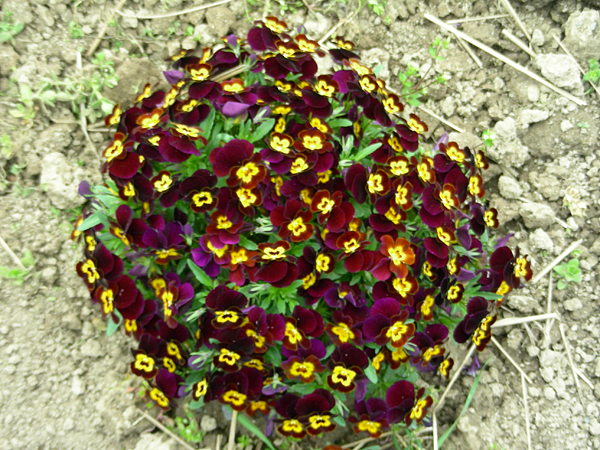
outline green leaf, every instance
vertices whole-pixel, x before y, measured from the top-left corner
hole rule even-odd
[[[469,392],[464,406],[455,422],[451,426],[438,440],[438,448],[442,448],[441,447],[443,443],[452,432],[455,427],[462,416],[468,408],[474,396],[481,377],[485,369],[494,358],[492,357],[486,362],[479,372],[472,385]]]
[[[567,286],[566,282],[563,280],[559,280],[557,283],[557,289],[562,290],[564,290]]]
[[[314,383],[310,383],[308,384],[297,384],[291,387],[290,390],[301,395],[306,395],[312,393],[317,387]]]
[[[367,204],[363,203],[364,204],[352,203],[353,206],[355,210],[355,217],[360,218],[368,218],[372,213],[371,207]]]
[[[111,336],[119,327],[123,321],[123,317],[120,312],[116,309],[113,311],[113,315],[117,316],[118,320],[119,319],[117,323],[115,323],[112,317],[113,316],[109,316],[107,324],[106,332],[107,336]]]
[[[354,156],[353,160],[357,162],[368,156],[380,147],[383,146],[381,142],[373,144],[372,144],[360,151]]]
[[[243,247],[250,251],[254,251],[258,249],[258,248],[257,244],[252,241],[248,239],[244,236],[240,234],[240,240],[239,244]]]
[[[335,119],[328,122],[328,124],[331,128],[335,129],[343,127],[348,127],[353,125],[353,122],[347,119],[339,118],[341,119]]]
[[[554,271],[560,276],[563,276],[564,278],[566,271],[566,266],[564,265],[558,265],[554,267]]]
[[[250,136],[248,140],[253,143],[261,139],[270,132],[273,128],[275,124],[275,119],[269,118],[262,123]]]
[[[370,361],[368,366],[365,371],[365,374],[371,383],[376,384],[378,380],[378,376],[375,369]]]
[[[282,357],[280,351],[275,347],[270,347],[266,353],[265,354],[265,360],[271,363],[275,367],[277,367],[281,365],[282,361]]]
[[[345,427],[346,425],[345,421],[342,417],[338,416],[335,416],[333,419],[333,421],[337,424],[342,427]]]
[[[85,231],[96,226],[101,223],[102,223],[102,217],[104,217],[104,213],[100,211],[97,211],[91,215],[84,220],[77,228],[78,231]]]
[[[238,414],[237,419],[239,423],[258,438],[271,450],[277,450],[271,442],[246,416],[242,414]]]
[[[200,409],[203,405],[204,407],[204,402],[203,398],[198,399],[200,400],[194,400],[190,401],[189,406],[191,410],[195,410]]]
[[[198,281],[209,289],[213,289],[213,280],[191,259],[186,262],[188,266],[195,276]]]

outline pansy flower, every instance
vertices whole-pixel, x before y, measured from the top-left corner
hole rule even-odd
[[[376,439],[380,437],[383,431],[389,427],[387,419],[388,406],[383,399],[374,397],[367,400],[359,401],[355,401],[354,405],[357,417],[353,415],[348,418],[349,422],[353,424],[352,427],[355,433],[366,432],[373,438]]]
[[[336,348],[332,354],[327,366],[331,373],[327,378],[327,383],[330,388],[338,391],[344,393],[352,392],[356,387],[356,383],[366,379],[366,375],[364,375],[364,370],[369,366],[369,359],[365,352],[349,343],[335,347]]]
[[[489,306],[489,302],[482,297],[477,296],[472,298],[467,305],[467,312],[464,318],[456,327],[454,331],[454,340],[458,343],[465,343],[470,337],[479,351],[482,351],[491,339],[491,327],[496,321],[496,315],[491,315],[488,310]]]
[[[394,348],[400,348],[404,346],[408,340],[415,332],[416,327],[414,323],[408,321],[409,315],[408,310],[402,309],[402,305],[397,301],[391,298],[384,298],[376,301],[371,309],[370,317],[365,320],[362,328],[365,337],[379,345],[384,346],[389,342]]]
[[[312,235],[314,231],[314,227],[310,222],[312,219],[312,214],[310,210],[304,209],[302,204],[296,200],[290,200],[283,206],[279,206],[273,209],[270,214],[270,218],[273,225],[279,228],[278,235],[284,239],[288,238],[293,242],[300,242],[308,240]]]
[[[260,267],[253,274],[257,279],[269,283],[275,287],[284,287],[288,286],[295,280],[298,273],[298,268],[294,263],[297,259],[285,253],[291,249],[290,243],[283,241],[278,241],[272,244],[270,243],[262,243],[258,245],[258,250],[257,261],[261,263]]]
[[[411,364],[420,371],[427,372],[435,370],[442,360],[446,350],[441,346],[446,340],[448,336],[448,330],[446,326],[442,324],[432,324],[426,326],[423,332],[417,332],[410,341],[417,349],[407,351],[411,357]]]

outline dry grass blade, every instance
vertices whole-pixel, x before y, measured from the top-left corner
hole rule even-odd
[[[228,450],[233,450],[235,446],[235,440],[236,428],[238,412],[239,411],[233,410],[229,433]]]
[[[146,419],[170,437],[189,450],[197,450],[191,446],[173,433],[161,423],[151,416],[138,408],[138,412],[143,415]],[[200,450],[212,450],[207,448],[199,449]]]
[[[546,321],[544,332],[544,339],[542,347],[547,348],[551,341],[550,332],[551,328],[554,323],[555,318],[551,318]],[[547,310],[547,314],[552,314],[552,311],[553,275],[551,271],[549,277],[548,289]]]
[[[462,133],[466,131],[462,129],[457,126],[452,124],[430,110],[426,108],[419,104],[418,109],[422,111],[444,124],[458,132]]]
[[[83,102],[79,102],[80,124],[85,137],[91,148],[98,159],[100,161],[100,156],[95,147],[88,133],[87,128],[87,122],[86,118],[84,114],[85,106]],[[76,66],[80,76],[82,76],[82,60],[81,53],[77,51],[76,58]]]
[[[341,27],[346,24],[353,20],[356,15],[366,6],[367,2],[366,2],[359,7],[353,12],[345,18],[342,19],[332,28],[320,39],[318,41],[319,45],[323,45],[324,42],[334,33]]]
[[[220,450],[222,438],[222,435],[218,433],[215,446],[215,450]]]
[[[94,53],[100,44],[108,28],[110,22],[113,20],[115,13],[119,12],[122,7],[123,7],[127,0],[121,0],[114,10],[110,13],[102,27],[98,35],[86,53],[86,57],[90,58],[89,57],[94,54]]]
[[[131,15],[125,14],[117,10],[115,12],[124,17],[140,19],[156,19],[172,17],[194,12],[218,6],[224,4],[232,2],[234,0],[221,0],[213,3],[192,8],[185,10],[159,15]]]
[[[527,438],[528,450],[531,450],[531,442],[530,421],[528,403],[527,391],[527,387],[525,381],[525,377],[522,373],[521,375],[522,387],[524,407],[525,413],[525,420],[526,432]]]
[[[434,411],[432,415],[433,421],[433,450],[438,450],[438,440],[437,423],[437,419],[435,411]]]
[[[531,48],[520,39],[512,34],[509,30],[503,28],[502,33],[504,35],[512,42],[535,59],[537,55]]]
[[[424,13],[424,17],[444,29],[450,32],[486,52],[542,84],[553,90],[564,97],[581,106],[586,106],[586,102],[574,96],[562,89],[549,82],[540,76],[526,68],[516,63],[510,59],[479,41],[457,30],[453,27],[441,21],[437,18],[428,13]]]
[[[541,278],[549,272],[552,268],[558,264],[578,246],[583,242],[583,238],[574,242],[557,257],[547,266],[539,272],[532,278],[531,282],[534,283],[538,282]]]
[[[579,368],[575,368],[575,370],[578,376],[587,384],[589,388],[593,390],[594,388],[593,384],[592,383]]]
[[[497,15],[493,15],[480,17],[476,17],[459,19],[455,19],[447,21],[446,23],[451,24],[457,24],[470,22],[483,21],[501,18],[509,17],[509,15],[507,14],[501,14]]]
[[[500,351],[513,365],[525,378],[530,384],[532,384],[532,380],[527,376],[523,370],[512,358],[501,345],[492,335],[491,340],[494,344]]]
[[[566,54],[572,59],[577,66],[580,72],[584,75],[586,73],[574,57],[570,52],[556,36],[557,35],[551,34],[554,39],[565,53]],[[590,81],[588,81],[597,94],[599,96],[600,96],[600,92],[598,88],[595,84]]]
[[[513,18],[528,40],[529,41],[531,42],[532,38],[531,36],[525,28],[515,11],[512,7],[508,0],[500,0],[501,4],[502,3],[505,8]]]
[[[583,397],[581,391],[581,387],[579,382],[579,378],[577,372],[571,353],[570,349],[570,345],[565,335],[564,330],[564,325],[560,322],[559,328],[563,344],[566,350],[568,359],[572,372],[576,388],[579,398],[581,405],[584,406],[583,401]]]
[[[548,313],[550,314],[545,314],[526,317],[520,318],[510,318],[502,319],[495,322],[492,326],[492,328],[496,328],[531,322],[540,321],[551,319],[557,319],[558,315],[555,313]]]
[[[479,57],[474,53],[470,45],[466,42],[460,38],[456,38],[458,42],[461,46],[469,55],[478,66],[481,70],[483,68],[483,64]]]
[[[458,378],[467,362],[477,348],[473,345],[471,345],[465,357],[458,368],[456,370],[453,376],[433,411],[434,414],[438,409],[440,409],[443,404],[444,400],[451,388]]]
[[[12,250],[6,243],[2,237],[0,237],[0,244],[9,255],[13,261],[19,268],[23,270],[27,270],[27,268],[23,265],[21,261]]]

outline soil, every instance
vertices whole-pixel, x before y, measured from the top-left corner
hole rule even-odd
[[[512,233],[510,245],[529,255],[535,271],[541,270],[574,241],[582,239],[578,249],[582,281],[568,283],[564,290],[552,289],[551,310],[560,316],[547,333],[545,321],[497,329],[493,335],[533,382],[526,385],[532,450],[600,449],[600,308],[598,289],[600,245],[600,148],[598,144],[599,96],[583,92],[589,88],[553,38],[556,34],[587,72],[588,59],[600,56],[600,19],[594,1],[511,0],[526,30],[532,35],[533,52],[550,57],[534,58],[507,39],[502,30],[508,30],[525,42],[527,38],[510,16],[469,23],[464,18],[507,14],[496,2],[448,0],[389,0],[381,17],[366,8],[337,33],[357,43],[365,62],[382,66],[381,76],[398,89],[397,75],[410,64],[425,72],[431,63],[429,44],[446,34],[422,16],[427,12],[447,22],[463,19],[459,29],[579,97],[586,106],[576,104],[479,49],[473,50],[483,63],[480,69],[455,39],[427,76],[446,75],[448,84],[431,86],[423,105],[464,131],[458,134],[422,112],[435,139],[446,130],[461,145],[476,146],[484,129],[494,130],[498,139],[488,154],[494,163],[485,177],[489,198],[500,214],[500,234]],[[25,28],[12,39],[0,44],[1,137],[0,236],[20,259],[30,250],[36,263],[19,286],[14,280],[2,279],[0,297],[0,449],[129,449],[183,449],[140,417],[139,382],[128,372],[131,341],[120,333],[106,337],[105,324],[73,268],[81,253],[69,239],[76,207],[82,203],[76,192],[79,180],[99,181],[99,153],[109,134],[90,130],[91,146],[67,101],[44,107],[37,101],[31,117],[15,118],[7,112],[24,100],[18,89],[28,85],[34,94],[45,78],[76,79],[94,68],[84,56],[82,73],[77,70],[77,51],[85,53],[108,19],[117,2],[103,0],[71,2],[67,1],[3,0],[3,23],[20,20]],[[135,0],[124,5],[124,16],[115,15],[99,48],[113,61],[120,84],[103,95],[113,100],[129,99],[145,82],[160,82],[165,58],[179,50],[211,44],[231,31],[244,35],[251,25],[246,16],[247,8],[253,20],[261,17],[264,3],[253,6],[239,0],[204,11],[168,18],[140,20],[130,17],[137,13],[156,15],[195,7],[200,1],[164,0]],[[495,357],[483,374],[476,395],[443,449],[528,449],[521,375],[491,343],[478,359],[483,362]],[[319,38],[354,10],[353,2],[340,1],[326,12],[327,1],[279,14],[292,26],[305,25],[308,36]],[[503,317],[522,317],[548,312],[548,276],[510,295]],[[474,378],[463,373],[438,414],[440,435],[458,418]],[[228,422],[218,406],[196,418],[207,434],[201,446],[215,449],[217,434],[227,435]],[[574,364],[582,375],[579,396],[558,325],[562,322]],[[2,249],[0,267],[15,268],[15,261]],[[271,5],[277,15],[279,1]]]

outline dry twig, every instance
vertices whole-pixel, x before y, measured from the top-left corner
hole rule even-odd
[[[426,108],[419,104],[418,109],[419,109],[437,120],[442,123],[450,127],[456,131],[462,134],[465,130],[462,129],[457,126],[452,124],[430,110]]]
[[[558,87],[526,68],[516,63],[510,59],[479,41],[463,33],[451,26],[441,21],[437,18],[428,13],[424,13],[424,17],[444,29],[463,39],[473,45],[481,49],[505,63],[558,93],[578,105],[585,106],[586,102],[574,96],[562,89]]]
[[[20,260],[12,250],[6,243],[2,237],[0,237],[0,244],[9,255],[13,261],[19,268],[23,270],[27,270]]]
[[[491,340],[494,344],[500,351],[513,365],[530,384],[532,384],[532,380],[527,376],[523,370],[512,358],[495,338],[492,335]]]
[[[443,404],[443,402],[449,391],[461,373],[463,368],[476,349],[476,345],[471,345],[465,357],[458,368],[456,370],[452,378],[444,391],[437,404],[433,411],[434,415],[438,409],[440,409]]]
[[[574,242],[557,257],[547,266],[539,272],[532,278],[531,283],[536,283],[554,267],[558,264],[567,256],[578,246],[583,242],[583,238]]]
[[[550,319],[555,319],[559,316],[555,313],[550,313],[548,314],[544,314],[538,315],[519,318],[508,318],[499,320],[495,322],[492,326],[492,328],[497,328],[506,326],[510,326],[518,324],[545,320]]]
[[[566,350],[568,359],[572,372],[576,388],[581,405],[584,406],[583,402],[583,398],[579,381],[576,368],[572,357],[570,349],[570,345],[565,335],[564,330],[564,324],[559,323],[559,328],[562,340],[563,340],[563,344]]]
[[[459,24],[469,22],[483,21],[501,18],[509,17],[509,15],[507,14],[501,14],[497,15],[493,15],[480,17],[476,17],[459,19],[455,19],[447,21],[446,23],[451,24]]]
[[[236,428],[238,412],[237,410],[233,410],[230,427],[229,432],[228,450],[233,450],[235,445],[235,440]]]
[[[108,28],[110,22],[113,20],[115,13],[119,12],[122,7],[123,7],[127,0],[121,0],[114,10],[110,13],[102,27],[98,35],[86,53],[86,57],[93,55],[100,43]]]
[[[502,33],[504,35],[512,42],[535,59],[537,55],[531,48],[520,39],[512,34],[509,30],[503,28]]]
[[[189,450],[196,450],[187,443],[180,438],[174,434],[166,427],[156,419],[145,412],[139,409],[138,408],[138,412],[143,415],[146,419],[170,437]],[[210,450],[212,449],[206,448],[205,448],[199,450]]]
[[[527,392],[527,387],[525,383],[525,377],[523,373],[521,373],[522,389],[525,414],[525,420],[526,432],[527,438],[528,450],[531,450],[531,443],[530,422]]]
[[[474,53],[470,45],[466,42],[460,38],[456,38],[458,42],[461,46],[469,55],[478,66],[481,70],[483,68],[483,64],[479,57]]]
[[[229,3],[234,0],[221,0],[210,4],[204,5],[199,6],[185,10],[159,15],[130,15],[123,13],[119,11],[115,11],[120,15],[124,17],[139,19],[157,19],[164,18],[173,17],[206,9],[218,6],[224,4]]]
[[[531,36],[525,28],[515,11],[512,7],[508,0],[500,0],[504,7],[515,20],[515,21],[524,34],[528,40],[529,41],[531,42],[532,38]]]

